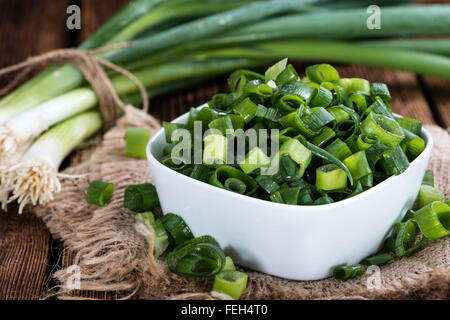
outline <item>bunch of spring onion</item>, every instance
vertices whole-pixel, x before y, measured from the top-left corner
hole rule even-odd
[[[186,124],[164,123],[167,145],[161,163],[183,174],[226,190],[269,201],[294,205],[320,205],[340,201],[354,196],[370,188],[391,176],[401,174],[425,148],[425,143],[421,136],[421,122],[415,119],[399,118],[392,113],[389,103],[391,96],[386,85],[382,83],[372,83],[362,78],[341,78],[335,68],[328,64],[311,65],[305,69],[306,76],[301,78],[293,66],[287,64],[286,58],[268,68],[264,75],[248,70],[235,70],[228,79],[230,94],[216,94],[206,107],[199,109],[192,108]],[[172,135],[178,128],[194,131],[194,123],[201,124],[201,138],[211,130],[215,130],[203,139],[202,156],[196,160],[196,151],[190,142],[190,149],[180,148],[178,139]],[[279,134],[273,137],[272,129],[279,129]],[[240,154],[228,154],[235,150],[242,150]],[[279,149],[274,149],[273,140],[278,143]]]
[[[331,0],[232,0],[228,1],[208,0],[132,0],[78,48],[84,50],[93,49],[126,41],[135,40],[130,46],[96,54],[131,70],[147,87],[151,96],[171,91],[198,81],[239,68],[260,66],[285,56],[297,59],[311,59],[330,60],[395,68],[447,78],[450,72],[449,58],[442,56],[449,52],[448,44],[441,40],[404,40],[398,44],[390,40],[379,40],[380,37],[425,35],[432,34],[446,35],[450,33],[450,27],[448,19],[449,6],[405,6],[406,0],[361,1],[349,0],[336,2]],[[94,110],[97,104],[95,93],[87,86],[82,75],[76,68],[69,66],[53,66],[0,100],[0,193],[3,198],[18,199],[22,207],[28,203],[43,204],[52,198],[54,187],[41,167],[43,162],[51,163],[52,174],[56,175],[61,161],[38,159],[32,164],[34,157],[28,155],[28,149],[43,138],[42,133],[53,130],[55,126],[83,112]],[[369,31],[366,26],[367,15],[366,9],[371,3],[382,6],[382,29]],[[112,73],[114,86],[119,94],[137,103],[134,93],[138,90],[131,82]],[[48,151],[43,149],[41,153],[54,154],[58,148],[48,143]],[[25,159],[31,169],[26,173],[21,158]],[[360,38],[377,38],[377,40],[359,42]],[[55,138],[54,145],[67,143]],[[38,181],[31,187],[27,179]],[[41,174],[37,180],[31,172]],[[75,146],[69,142],[71,151]],[[321,40],[331,38],[333,42]],[[54,159],[61,159],[60,153]],[[42,119],[37,122],[29,119]]]

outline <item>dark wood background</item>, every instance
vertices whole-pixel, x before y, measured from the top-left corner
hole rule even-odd
[[[128,1],[125,0],[0,0],[0,68],[21,61],[29,56],[64,47],[74,47],[89,35],[104,21]],[[12,207],[6,212],[0,212],[0,299],[40,299],[44,297],[48,288],[54,285],[51,278],[52,272],[62,267],[70,265],[72,257],[70,253],[63,249],[62,244],[52,238],[42,221],[28,213],[18,216],[16,208]],[[450,127],[450,82],[426,77],[419,77],[413,74],[352,65],[340,65],[339,71],[343,77],[362,77],[374,81],[387,82],[393,97],[392,106],[394,111],[405,116],[420,119],[426,124],[437,124],[445,128]],[[206,101],[215,93],[226,90],[225,77],[221,77],[214,81],[158,98],[151,103],[151,113],[162,120],[169,120]],[[66,27],[66,8],[72,4],[80,5],[82,12],[82,29],[78,31],[69,31]],[[109,298],[104,293],[86,292],[84,296],[94,298]],[[449,1],[420,1],[423,2],[445,2]],[[295,65],[303,69],[301,62]],[[0,84],[4,84],[7,80],[3,80]]]

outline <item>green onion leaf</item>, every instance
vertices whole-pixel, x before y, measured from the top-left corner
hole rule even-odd
[[[333,271],[333,275],[336,280],[345,281],[349,279],[350,279],[362,276],[365,272],[366,271],[364,266],[360,264],[353,264],[355,265],[342,266],[336,267]]]

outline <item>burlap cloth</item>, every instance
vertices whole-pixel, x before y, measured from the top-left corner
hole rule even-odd
[[[86,174],[85,178],[71,179],[62,179],[62,192],[56,196],[54,201],[45,207],[39,207],[34,210],[45,222],[54,237],[63,241],[66,248],[75,254],[75,263],[81,270],[81,290],[107,291],[120,298],[167,299],[205,299],[217,297],[208,293],[211,288],[211,279],[187,279],[179,277],[169,272],[163,259],[155,260],[142,238],[135,229],[133,213],[123,208],[123,192],[127,185],[152,181],[146,160],[138,160],[124,156],[124,132],[127,125],[149,128],[154,134],[160,127],[159,121],[141,111],[128,106],[126,116],[118,121],[117,125],[105,134],[96,146],[78,153],[79,163],[68,168],[64,173],[76,175]],[[450,294],[450,267],[449,262],[450,236],[428,244],[424,249],[410,257],[398,259],[381,268],[381,272],[367,274],[361,278],[341,283],[331,278],[318,281],[290,281],[248,270],[249,284],[243,299],[448,299]],[[435,144],[429,167],[434,170],[436,184],[447,200],[450,195],[449,181],[450,155],[450,135],[438,126],[427,126],[434,138]],[[86,204],[85,193],[90,182],[99,179],[114,183],[115,189],[113,200],[105,209]],[[68,289],[65,285],[73,274],[62,268],[53,274],[59,284],[55,295],[63,299],[80,297],[80,291]]]

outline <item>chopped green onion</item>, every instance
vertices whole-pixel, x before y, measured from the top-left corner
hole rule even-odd
[[[380,142],[379,137],[373,134],[361,134],[358,136],[357,143],[358,148],[360,151],[364,151],[368,149],[373,145],[377,144]]]
[[[417,136],[421,136],[422,130],[422,122],[418,120],[414,119],[398,117],[396,117],[397,122],[399,123],[401,127],[411,132]]]
[[[266,175],[258,175],[260,176],[256,177],[256,181],[262,189],[263,188],[267,193],[271,194],[277,190],[279,189],[279,185],[270,177]]]
[[[387,253],[382,253],[384,254],[381,254],[367,258],[363,261],[363,264],[370,266],[371,265],[376,265],[378,266],[383,265],[393,260],[393,258],[391,254]]]
[[[237,271],[225,271],[216,275],[214,279],[213,291],[224,293],[232,297],[233,299],[238,300],[245,291],[246,290],[248,277],[245,273]]]
[[[324,150],[328,152],[334,156],[338,159],[342,161],[344,159],[350,156],[352,153],[347,144],[341,140],[342,139],[336,138],[332,143],[327,146]]]
[[[372,96],[378,96],[382,98],[382,99],[386,101],[391,99],[391,95],[386,84],[382,83],[371,83],[371,92]]]
[[[271,80],[276,80],[277,78],[285,69],[286,68],[288,59],[286,58],[282,60],[281,60],[267,69],[265,73],[265,82],[267,82]]]
[[[234,178],[244,183],[246,187],[245,192],[247,195],[251,194],[255,191],[257,187],[257,183],[253,178],[239,170],[235,168],[230,166],[225,165],[216,169],[209,179],[209,183],[215,186],[220,188],[227,189],[224,184],[230,178]]]
[[[393,149],[398,144],[404,139],[404,134],[399,124],[394,120],[385,116],[371,112],[370,112],[366,119],[362,122],[361,127],[361,131],[366,134],[373,134],[377,136],[383,144]]]
[[[399,144],[391,150],[386,151],[382,154],[381,161],[381,165],[385,173],[389,175],[398,175],[402,173],[409,167],[409,163],[408,159],[405,154],[401,148]]]
[[[125,155],[131,157],[141,158],[146,159],[146,149],[148,142],[150,138],[150,132],[148,129],[131,127],[132,126],[127,126],[125,137],[126,144],[125,145]]]
[[[114,190],[114,184],[101,181],[93,181],[88,188],[87,193],[87,201],[88,203],[100,206],[104,206],[109,203],[112,197]]]
[[[227,190],[241,194],[244,194],[246,190],[246,184],[240,180],[236,178],[229,178],[224,182],[224,186]]]
[[[207,166],[201,164],[197,164],[195,165],[194,165],[193,169],[190,175],[191,178],[195,179],[200,181],[207,182],[210,176],[211,172],[211,168]]]
[[[422,185],[419,190],[419,193],[417,199],[417,209],[423,208],[424,207],[430,203],[436,201],[441,201],[443,200],[443,196],[441,192],[435,188],[429,185]]]
[[[204,140],[203,163],[208,165],[215,164],[225,164],[227,159],[227,138],[221,135],[216,134],[212,134],[205,137]]]
[[[426,239],[432,240],[436,240],[443,237],[448,235],[450,232],[450,207],[445,203],[436,201],[431,203],[430,203],[417,211],[413,219],[417,224]]]
[[[359,94],[370,95],[371,86],[369,81],[365,79],[357,78],[341,78],[339,81],[339,85],[344,88],[344,89],[347,93],[348,94],[355,94],[353,93]]]
[[[335,190],[345,188],[347,185],[347,176],[344,170],[341,169],[334,164],[327,164],[316,169],[316,187],[323,190]]]
[[[167,231],[171,238],[177,246],[185,242],[194,238],[194,237],[190,229],[183,219],[179,216],[175,214],[171,213],[167,213],[160,219],[166,231]]]
[[[233,261],[232,258],[227,256],[225,260],[225,264],[221,271],[221,272],[228,271],[235,271],[236,269]]]
[[[236,106],[233,108],[234,112],[242,117],[246,123],[250,122],[255,116],[258,108],[256,104],[249,99],[251,98],[247,98],[242,101]]]
[[[136,214],[135,219],[137,224],[142,224],[147,232],[143,233],[144,236],[148,244],[151,245],[151,239],[148,234],[148,232],[154,232],[154,239],[153,248],[154,254],[157,258],[164,253],[169,246],[169,236],[164,228],[164,227],[160,219],[156,220],[152,212],[145,212]]]
[[[271,160],[270,159],[259,147],[254,147],[246,156],[243,162],[239,163],[239,167],[241,168],[244,173],[248,174],[253,171],[260,168],[270,165]]]
[[[139,212],[152,211],[155,207],[159,205],[159,200],[155,186],[151,184],[140,184],[136,185],[131,185],[126,188],[124,194],[124,207],[129,209],[135,212]]]
[[[187,241],[178,246],[168,254],[167,259],[168,266],[171,271],[181,276],[190,277],[207,277],[212,276],[220,272],[225,264],[225,255],[217,242],[212,236],[201,236]]]
[[[422,181],[422,185],[427,185],[432,187],[436,186],[434,184],[434,172],[431,170],[426,170]]]
[[[328,64],[318,64],[307,67],[305,71],[307,76],[310,80],[319,84],[320,84],[325,81],[334,82],[338,82],[340,79],[339,74],[335,68]]]
[[[365,272],[366,270],[364,266],[360,264],[353,264],[355,265],[342,266],[336,267],[333,271],[333,275],[335,279],[342,281],[346,281],[346,280],[362,276]]]
[[[364,151],[360,151],[344,159],[343,162],[346,166],[350,172],[352,177],[356,181],[368,175],[372,174],[372,171],[367,160],[366,155]]]
[[[417,230],[417,223],[412,219],[402,223],[397,223],[397,235],[395,239],[394,246],[394,251],[397,256],[401,257],[412,253],[418,250],[423,246],[426,241],[426,238],[422,238],[418,243],[408,248],[409,245],[413,244],[416,238]]]

